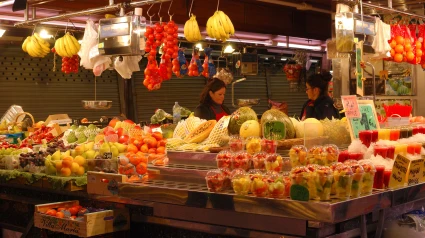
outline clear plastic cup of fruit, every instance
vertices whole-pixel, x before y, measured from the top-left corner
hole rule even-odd
[[[335,171],[335,168],[338,166],[344,164],[340,162],[334,162],[329,165],[329,166],[332,171]],[[335,194],[336,192],[336,184],[334,179],[332,182],[331,191],[331,195]]]
[[[244,170],[247,171],[249,170],[251,166],[251,162],[252,156],[248,153],[244,151],[239,151],[241,152],[234,153],[232,159],[232,168],[236,169],[239,168]]]
[[[355,164],[351,163],[353,164],[349,164],[353,172],[353,179],[351,189],[351,197],[354,198],[359,197],[361,193],[363,185],[363,181],[364,171],[363,167],[359,164]]]
[[[282,178],[285,184],[285,190],[284,197],[289,197],[290,195],[290,190],[292,183],[292,181],[290,177],[288,176],[283,176]]]
[[[299,145],[295,145],[297,146],[292,146],[292,147],[289,152],[289,155],[291,163],[292,168],[294,168],[298,166],[305,166],[307,163],[307,149],[305,146]]]
[[[216,157],[217,167],[220,168],[227,168],[232,169],[232,160],[233,154],[232,152],[228,150],[224,150],[224,151],[219,152]]]
[[[359,161],[359,163],[363,168],[364,169],[364,173],[362,183],[361,194],[371,194],[373,189],[374,180],[375,172],[376,174],[376,169],[373,163],[369,160],[363,160]]]
[[[234,192],[239,195],[246,195],[250,192],[251,186],[251,180],[249,176],[245,173],[239,173],[235,175],[234,175],[231,181],[232,181],[232,184]]]
[[[254,169],[266,170],[264,169],[266,169],[265,165],[265,161],[268,155],[268,154],[264,152],[260,152],[255,154],[254,154],[252,158],[253,165]]]
[[[335,187],[335,194],[338,199],[340,199],[345,200],[349,198],[351,194],[352,183],[353,179],[353,172],[350,166],[349,166],[345,164],[338,164],[334,170],[333,175],[333,179]]]
[[[244,150],[245,144],[245,142],[243,138],[242,138],[238,135],[231,135],[228,143],[229,145],[229,150],[232,152],[238,152]]]
[[[339,151],[338,147],[336,145],[332,144],[328,144],[323,147],[324,151],[325,159],[325,165],[329,165],[333,163],[338,161]]]
[[[275,140],[271,140],[264,138],[261,141],[261,150],[266,153],[276,153],[277,151],[278,142]]]
[[[290,175],[291,181],[291,185],[299,185],[304,187],[308,189],[309,193],[309,198],[312,199],[316,198],[317,194],[314,178],[315,176],[315,172],[313,172],[305,166],[300,166],[292,169]]]
[[[286,189],[284,178],[283,180],[283,175],[276,173],[275,174],[271,174],[267,177],[268,187],[268,191],[269,197],[276,198],[283,198],[285,195],[285,187]]]
[[[259,137],[249,137],[246,139],[246,143],[245,147],[247,152],[252,155],[261,151],[261,138]]]
[[[232,171],[228,168],[219,168],[219,169],[225,177],[223,184],[223,190],[228,189],[232,188],[231,187],[231,175]]]
[[[325,166],[319,166],[316,171],[315,182],[316,189],[317,193],[317,198],[322,201],[325,201],[330,200],[331,187],[333,178],[332,170],[329,167]]]
[[[283,164],[283,160],[282,156],[276,153],[272,154],[268,154],[266,158],[265,163],[266,171],[272,171],[281,172],[282,170]]]
[[[214,170],[209,170],[206,175],[205,179],[206,179],[207,186],[210,192],[218,192],[223,190],[224,186],[225,176],[221,170],[216,169]]]
[[[309,165],[310,164],[325,165],[325,160],[326,156],[323,155],[324,150],[322,146],[313,146],[308,152],[307,156],[308,160]]]
[[[268,187],[266,176],[261,170],[255,169],[253,170],[251,170],[247,173],[251,181],[251,188],[250,190],[252,194],[258,197],[267,197]]]

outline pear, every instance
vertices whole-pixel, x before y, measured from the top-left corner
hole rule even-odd
[[[69,150],[72,152],[70,153],[72,157],[76,157],[78,155],[76,150],[75,149],[71,149],[73,150]]]
[[[118,130],[116,129],[121,128],[122,121],[121,123],[121,121],[117,121],[115,125],[114,130]]]
[[[96,151],[94,155],[94,159],[95,158],[100,154],[99,151]]]
[[[119,153],[123,153],[126,152],[127,148],[127,145],[121,144],[119,143],[117,143],[115,144],[118,149]]]
[[[51,159],[48,159],[47,156],[44,163],[46,167],[51,166],[53,165]]]
[[[85,152],[86,156],[87,161],[88,160],[91,160],[95,158],[95,156],[96,152],[93,150],[89,150]]]
[[[62,159],[68,156],[70,156],[70,150],[67,151],[63,153],[62,154],[60,158]]]
[[[78,126],[74,124],[70,127],[71,130],[75,130],[79,127]]]
[[[85,151],[85,145],[78,145],[75,149],[77,155],[80,155],[84,153]]]
[[[86,128],[92,130],[97,129],[97,126],[93,125],[95,124],[91,124]]]
[[[60,160],[61,158],[61,153],[58,149],[51,157],[52,160]]]
[[[100,154],[103,155],[104,153],[108,153],[111,152],[111,149],[108,143],[103,143],[100,148]]]
[[[53,158],[51,157],[53,156],[50,155],[46,156],[45,160],[49,160],[49,161]]]
[[[56,175],[56,168],[54,164],[50,164],[49,166],[46,166],[45,171],[46,174],[52,175]]]
[[[85,159],[87,159],[87,155],[85,151],[81,156]]]
[[[93,150],[94,144],[94,142],[89,142],[84,145],[85,147],[85,151]]]
[[[112,158],[116,158],[119,154],[119,151],[117,147],[113,146],[112,148],[111,146]]]

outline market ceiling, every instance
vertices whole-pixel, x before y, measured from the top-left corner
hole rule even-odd
[[[331,37],[331,24],[332,0],[229,0],[220,0],[219,8],[227,14],[232,20],[237,31],[257,33],[286,36],[300,37],[310,39],[325,40]],[[29,20],[31,17],[32,9],[35,9],[36,18],[40,18],[105,6],[110,2],[107,0],[27,0],[30,9],[29,14]],[[205,26],[208,18],[212,15],[217,7],[217,0],[194,0],[192,9],[192,13],[196,15],[200,26]],[[18,20],[22,21],[24,16],[24,10],[13,12],[12,9],[13,1],[0,1],[0,25],[13,25]],[[191,0],[174,0],[169,13],[174,13],[173,20],[182,25],[188,18]],[[167,9],[171,3],[167,2],[162,4],[160,14],[164,20],[168,21]],[[89,16],[81,16],[70,19],[74,23],[84,24]],[[156,4],[152,7],[151,12],[157,13],[161,4]],[[90,15],[93,20],[103,18],[105,14]],[[121,3],[126,1],[120,0],[115,0],[114,3]],[[159,20],[156,14],[153,19],[155,21]],[[148,6],[142,7],[146,13]],[[67,19],[61,20],[66,23]],[[26,1],[24,0],[14,0],[17,1]]]

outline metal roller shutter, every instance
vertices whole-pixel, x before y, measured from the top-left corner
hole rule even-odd
[[[53,64],[53,55],[49,54],[46,58],[32,58],[24,53],[20,48],[10,48],[8,49],[2,49],[2,54],[0,58],[0,94],[2,98],[0,101],[0,113],[4,112],[13,104],[21,105],[25,111],[31,113],[34,117],[36,121],[40,120],[44,120],[51,114],[67,113],[72,118],[79,118],[86,117],[90,120],[94,120],[98,119],[102,116],[114,116],[120,114],[120,105],[116,71],[105,71],[97,80],[97,100],[113,100],[113,108],[103,111],[89,111],[84,109],[81,105],[81,100],[94,100],[94,77],[92,71],[81,68],[79,74],[64,74],[60,71],[61,63],[61,58],[57,56],[56,63],[57,72],[52,72]]]
[[[270,82],[271,90],[271,100],[279,102],[287,102],[288,106],[288,116],[292,117],[295,115],[296,118],[299,117],[302,107],[308,98],[304,91],[302,90],[298,92],[290,92],[289,88],[289,84],[286,78],[286,74],[275,74],[270,76],[271,84]]]

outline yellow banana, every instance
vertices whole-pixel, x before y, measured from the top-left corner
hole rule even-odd
[[[46,55],[50,52],[50,48],[49,48],[50,46],[48,42],[41,38],[38,34],[39,33],[34,33],[34,35],[37,40],[39,46],[42,50],[44,54],[45,55]]]
[[[58,47],[57,51],[59,56],[63,57],[67,57],[67,53],[64,48],[63,44],[63,40],[64,39],[60,38],[57,40],[58,46]]]
[[[189,28],[190,20],[192,19],[190,19],[186,21],[184,27],[184,35],[187,41],[188,40],[190,43],[191,41],[189,32]]]
[[[218,32],[219,40],[224,41],[228,39],[226,32],[225,32],[223,27],[220,22],[219,15],[218,17],[217,11],[214,15],[214,29],[215,27],[217,34]]]
[[[35,54],[35,57],[41,57],[43,56],[43,52],[40,46],[40,45],[37,40],[36,37],[32,37],[31,40],[31,42],[32,48]]]
[[[69,46],[67,44],[66,38],[65,36],[61,38],[61,44],[66,57],[72,57],[72,55],[70,51]]]
[[[59,44],[59,39],[56,39],[55,42],[54,46],[56,54],[57,53],[60,57],[61,55],[61,53],[59,47],[60,49]]]
[[[226,19],[228,26],[229,24],[230,30],[230,35],[234,35],[235,33],[234,25],[233,24],[229,17],[225,14]]]
[[[230,27],[227,23],[226,18],[226,16],[223,11],[217,11],[217,13],[219,21],[223,27],[224,31],[228,34],[230,34]]]
[[[210,20],[210,25],[211,37],[217,39],[221,36],[219,35],[215,26],[215,23],[214,16],[211,16],[209,20]]]
[[[71,39],[74,45],[77,50],[78,51],[74,54],[77,54],[80,50],[81,46],[79,42],[77,40],[73,35],[70,35],[70,39]]]
[[[211,17],[210,17],[207,22],[206,26],[207,34],[209,37],[214,38],[212,34],[211,27]]]
[[[70,37],[69,33],[68,33],[63,37],[65,42],[65,43],[68,54],[72,56],[69,57],[71,57],[77,52],[75,47],[73,43],[71,38]]]
[[[191,26],[190,30],[191,28],[190,32],[192,37],[191,37],[193,41],[196,41],[194,42],[198,41],[198,38],[196,34],[196,28],[198,27],[197,25],[196,18],[192,13],[191,22]]]
[[[31,37],[29,35],[24,41],[22,45],[22,50],[25,52],[27,52],[27,48],[26,50],[27,46],[28,42],[29,42]]]

